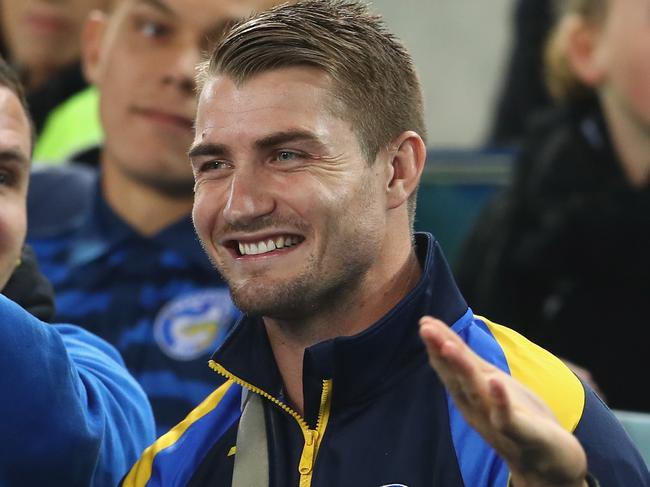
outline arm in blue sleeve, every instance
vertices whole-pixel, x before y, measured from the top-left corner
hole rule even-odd
[[[70,325],[46,325],[0,294],[0,485],[101,486],[115,486],[154,438],[153,416],[146,395],[126,370],[118,352],[106,342],[83,329]]]
[[[650,486],[650,474],[644,461],[625,431],[614,415],[596,394],[585,384],[585,407],[580,421],[574,432],[586,451],[589,473],[604,487],[627,487],[631,486],[640,487]]]

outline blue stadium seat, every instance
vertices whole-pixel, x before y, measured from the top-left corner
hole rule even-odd
[[[613,410],[615,415],[622,424],[639,450],[649,468],[650,466],[650,414],[647,413]]]
[[[428,150],[427,160],[419,190],[415,230],[432,232],[440,242],[452,266],[456,261],[461,245],[484,203],[496,192],[506,185],[510,176],[513,153],[503,151],[461,150]]]

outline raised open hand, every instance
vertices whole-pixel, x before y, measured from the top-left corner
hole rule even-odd
[[[444,323],[431,317],[423,317],[420,322],[420,334],[428,351],[430,363],[448,389],[456,404],[467,420],[502,457],[510,468],[512,485],[516,487],[587,487],[586,476],[587,463],[585,452],[576,438],[562,427],[546,404],[531,391],[506,373],[476,355],[451,328]]]

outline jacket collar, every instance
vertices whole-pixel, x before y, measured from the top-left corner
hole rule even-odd
[[[319,343],[305,350],[303,369],[303,382],[305,401],[305,418],[312,426],[318,413],[322,381],[329,378],[333,380],[332,412],[370,399],[409,369],[426,361],[426,352],[418,333],[418,321],[424,314],[436,316],[451,326],[464,316],[468,308],[455,283],[439,245],[430,234],[416,234],[415,248],[423,270],[421,278],[415,287],[389,312],[377,322],[361,333],[350,337],[339,337]],[[281,400],[282,383],[261,318],[244,316],[221,347],[213,356],[213,360],[241,380]]]

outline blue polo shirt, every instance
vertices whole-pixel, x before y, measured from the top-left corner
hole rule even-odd
[[[220,378],[206,366],[210,355],[221,342],[239,316],[239,312],[232,303],[226,286],[201,249],[189,215],[151,237],[142,236],[112,211],[101,194],[98,173],[93,169],[71,165],[37,170],[32,175],[28,204],[29,220],[28,239],[38,257],[43,272],[51,280],[56,292],[56,321],[78,324],[107,340],[119,350],[129,370],[142,386],[151,402],[159,435],[177,423],[219,385]]]

